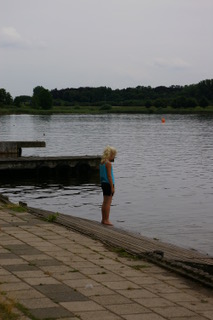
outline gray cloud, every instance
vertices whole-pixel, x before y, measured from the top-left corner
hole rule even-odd
[[[19,49],[29,49],[42,48],[46,47],[46,44],[44,42],[38,41],[30,41],[30,40],[23,37],[14,27],[10,26],[8,27],[2,27],[0,30],[0,47],[4,48]]]
[[[164,68],[180,70],[187,69],[190,67],[190,64],[182,59],[177,57],[173,57],[175,58],[156,58],[154,62],[154,66],[159,67],[164,69]]]
[[[30,42],[22,38],[22,37],[17,31],[15,28],[10,26],[11,27],[2,27],[0,31],[0,46],[3,47],[8,47],[19,48],[28,47],[30,46]]]

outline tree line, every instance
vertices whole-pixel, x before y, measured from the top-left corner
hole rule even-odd
[[[17,107],[26,106],[30,106],[34,108],[49,109],[53,106],[53,99],[51,93],[48,89],[46,89],[41,86],[38,86],[33,89],[33,96],[24,95],[18,96],[13,100],[11,94],[4,89],[0,87],[0,106],[10,106],[12,105]]]
[[[33,89],[33,96],[18,96],[13,100],[10,94],[4,89],[0,89],[0,105],[14,105],[18,107],[25,105],[28,105],[34,108],[49,109],[54,105],[57,106],[74,106],[78,105],[85,106],[144,106],[148,108],[153,106],[157,108],[171,107],[174,108],[193,108],[199,106],[203,108],[209,106],[213,106],[213,79],[209,79],[201,81],[197,84],[186,85],[184,86],[173,85],[169,87],[164,86],[160,86],[153,88],[149,86],[138,86],[134,88],[116,89],[114,90],[109,87],[85,87],[48,90],[41,86],[38,86]]]

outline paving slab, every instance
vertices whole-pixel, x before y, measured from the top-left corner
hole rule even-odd
[[[8,245],[13,245],[22,244],[22,242],[17,240],[18,239],[15,239],[11,237],[11,239],[9,239],[1,240],[1,245],[5,247],[7,250]],[[4,232],[3,228],[2,227],[2,232]]]
[[[179,318],[181,317],[175,317],[171,319],[173,320],[202,320],[211,319],[209,317],[205,318],[207,317],[199,316],[195,316],[197,317],[185,317]]]
[[[40,269],[44,271],[44,272],[55,273],[60,273],[71,272],[73,269],[70,267],[62,264],[58,265],[53,264],[52,266],[50,265],[40,266]]]
[[[43,298],[46,296],[35,290],[32,288],[25,290],[17,290],[11,291],[7,293],[8,297],[9,297],[15,300],[15,301],[19,301],[21,299],[30,299],[39,298]]]
[[[138,303],[129,303],[131,304],[120,305],[122,304],[107,305],[106,308],[115,313],[119,315],[123,315],[128,314],[132,315],[133,314],[141,314],[141,318],[144,313],[148,313],[149,311],[148,309],[142,306],[137,304]]]
[[[4,266],[5,269],[11,272],[16,271],[34,271],[36,270],[37,272],[37,268],[34,266],[27,263],[21,263],[23,264],[12,265],[8,265]]]
[[[0,284],[9,283],[7,284],[12,283],[16,283],[14,282],[20,283],[22,280],[10,273],[6,275],[1,275],[0,278]]]
[[[178,292],[174,292],[176,293],[165,293],[161,294],[162,297],[170,301],[177,302],[198,302],[199,300],[199,299],[186,293]]]
[[[135,277],[131,277],[131,282],[135,283],[139,285],[147,285],[162,284],[160,283],[162,282],[157,279],[151,276],[141,274],[139,277],[138,275]],[[127,278],[129,278],[128,276]],[[178,283],[179,285],[179,282]]]
[[[78,317],[78,319],[87,320],[101,320],[99,319],[108,320],[123,320],[124,318],[117,315],[109,311],[87,311],[85,312],[79,312],[77,313]]]
[[[68,280],[67,279],[66,284],[75,289],[82,288],[93,288],[95,286],[100,286],[100,283],[97,282],[91,279],[85,278],[83,279],[76,279]]]
[[[213,312],[211,311],[202,311],[201,314],[203,316],[210,320],[213,320]]]
[[[111,287],[111,285],[115,283],[124,282],[125,279],[119,275],[107,271],[107,272],[103,269],[102,268],[100,272],[99,270],[97,274],[91,274],[90,277],[96,281],[103,283],[105,283],[106,286]],[[138,286],[134,284],[136,287]]]
[[[45,298],[27,299],[20,299],[19,302],[27,308],[30,309],[51,308],[49,307],[53,308],[58,307],[58,305],[50,299],[49,299],[45,297]]]
[[[65,302],[82,301],[86,301],[88,300],[87,297],[78,292],[75,292],[74,290],[71,292],[58,292],[46,293],[46,297],[47,296],[54,301],[58,303],[61,302]]]
[[[7,258],[9,259],[1,259],[1,266],[8,266],[12,265],[23,264],[24,262],[21,258],[13,259]]]
[[[26,254],[25,256],[25,254],[21,256],[23,260],[31,262],[36,261],[38,263],[39,260],[43,260],[52,259],[52,257],[46,254],[42,253],[34,255],[28,255]]]
[[[0,276],[10,275],[10,271],[9,273],[5,268],[0,267]]]
[[[194,302],[189,302],[187,301],[179,302],[179,305],[183,306],[189,309],[190,310],[195,311],[199,313],[208,312],[212,314],[213,314],[213,305],[212,303],[208,301],[208,298],[207,300],[203,300]]]
[[[102,281],[105,286],[111,289],[119,290],[123,289],[124,291],[125,289],[130,291],[134,289],[140,289],[140,286],[130,281],[126,280],[115,281],[105,282],[106,277],[105,279],[104,277],[104,281]]]
[[[83,267],[75,269],[76,270],[89,277],[93,275],[102,274],[100,273],[104,272],[102,268],[98,267],[97,268],[94,264],[94,267],[90,268],[83,268]]]
[[[35,317],[42,320],[45,319],[60,319],[66,317],[74,317],[74,314],[62,307],[58,306],[58,307],[41,308],[33,309],[29,309],[30,313]]]
[[[2,260],[11,259],[17,259],[18,258],[16,254],[11,253],[7,251],[7,253],[0,253],[0,258],[1,262]]]
[[[189,309],[176,305],[178,306],[159,307],[149,308],[151,309],[158,314],[163,315],[161,316],[168,318],[166,319],[171,319],[175,317],[195,317],[196,315],[197,314],[192,311],[188,310]]]
[[[129,320],[165,320],[165,318],[161,316],[154,313],[147,313],[142,315],[140,314],[124,315],[123,316],[124,319]],[[180,320],[191,320],[187,318],[188,319],[178,318]]]
[[[134,301],[144,306],[145,307],[149,308],[156,307],[175,306],[175,304],[173,302],[163,298],[159,297],[146,298],[148,297],[146,296],[144,297],[139,299],[137,298],[133,298]]]
[[[97,295],[100,296],[113,295],[111,294],[115,293],[114,291],[109,289],[102,285],[98,285],[100,286],[89,287],[81,288],[77,288],[79,289],[77,290],[83,294],[88,297],[97,296]]]
[[[46,296],[52,299],[53,301],[58,302],[78,301],[87,301],[88,299],[87,297],[66,285],[64,284],[43,284],[45,285],[34,286],[34,288],[42,293]]]
[[[117,290],[118,293],[126,297],[131,299],[138,298],[156,298],[160,296],[158,295],[153,293],[143,288],[139,288],[141,289],[124,290]]]
[[[121,305],[125,304],[132,303],[132,300],[129,299],[124,297],[124,296],[117,294],[113,294],[109,295],[109,293],[107,296],[99,295],[101,296],[95,295],[94,295],[90,298],[94,299],[92,300],[104,306],[111,305],[117,304],[115,305],[121,304]]]
[[[13,275],[14,274],[19,278],[24,278],[22,279],[29,278],[38,278],[45,277],[45,274],[43,270],[40,270],[36,269],[38,270],[24,271],[13,271]],[[48,276],[47,274],[46,276]]]
[[[145,284],[143,287],[148,290],[156,294],[173,293],[179,293],[180,291],[180,289],[174,286],[168,284],[163,281],[153,284]]]
[[[74,269],[75,270],[67,271],[69,272],[60,273],[56,273],[54,274],[55,278],[62,281],[66,284],[66,281],[78,279],[87,279],[87,277],[83,274],[79,272]],[[69,286],[69,283],[68,284]]]
[[[46,284],[39,286],[35,286],[35,290],[36,289],[41,292],[45,294],[53,293],[58,292],[71,293],[73,290],[68,286],[64,284]]]
[[[78,301],[74,302],[64,302],[60,303],[62,306],[69,310],[73,312],[91,311],[95,311],[104,310],[104,308],[95,302],[91,301]]]
[[[30,290],[31,288],[27,283],[23,282],[19,281],[21,282],[10,283],[6,282],[5,283],[1,283],[1,286],[0,287],[3,292],[8,292],[20,290]]]
[[[50,276],[46,275],[45,277],[40,277],[34,278],[36,277],[30,278],[25,278],[24,281],[30,285],[33,286],[39,285],[40,287],[40,285],[53,284],[59,284],[60,282],[54,278]]]
[[[33,247],[25,244],[9,244],[11,245],[7,245],[7,248],[13,252],[17,255],[34,255],[41,254],[41,251],[40,251]],[[24,239],[24,234],[23,237]]]
[[[58,260],[49,258],[50,259],[43,260],[45,259],[41,260],[33,260],[32,259],[31,264],[35,264],[37,266],[62,266],[63,264],[59,261]]]

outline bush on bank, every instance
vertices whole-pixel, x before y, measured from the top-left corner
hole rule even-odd
[[[18,108],[11,106],[0,106],[0,115],[21,114],[41,115],[62,114],[109,114],[107,113],[116,114],[120,114],[124,113],[131,114],[200,114],[213,113],[213,106],[209,106],[204,108],[199,106],[192,108],[173,108],[169,106],[167,107],[156,108],[155,106],[148,107],[142,106],[112,106],[108,107],[102,106],[55,106],[50,109],[37,109],[30,107],[26,106],[22,106]]]

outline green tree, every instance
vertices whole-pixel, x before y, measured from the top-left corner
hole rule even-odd
[[[39,108],[40,106],[40,99],[39,97],[42,90],[43,90],[45,89],[41,86],[38,86],[34,88],[33,91],[32,102],[32,106],[35,108]]]
[[[9,92],[7,92],[4,88],[0,88],[0,105],[11,105],[13,102],[13,100]]]
[[[51,109],[51,108],[53,104],[52,96],[51,95],[49,91],[50,90],[45,89],[40,92],[40,105],[42,109]]]
[[[160,108],[166,107],[168,105],[167,100],[162,98],[157,98],[159,99],[156,99],[153,103],[155,107]]]
[[[14,101],[14,105],[18,107],[19,107],[23,105],[29,105],[31,104],[31,100],[32,98],[30,96],[22,95],[23,96],[19,96],[15,97]]]
[[[33,91],[32,103],[35,108],[39,107],[46,110],[51,108],[53,104],[52,96],[50,92],[46,89],[41,86],[38,86],[34,88]]]
[[[209,105],[209,101],[204,97],[203,97],[200,99],[199,99],[198,103],[199,101],[199,106],[202,107],[207,107]]]
[[[173,108],[185,108],[186,104],[186,99],[183,95],[183,97],[181,96],[180,96],[176,97],[176,98],[172,100],[171,104]]]
[[[188,108],[195,108],[197,105],[198,107],[198,103],[196,99],[192,98],[188,98],[187,100],[186,98],[186,103],[185,107]]]

